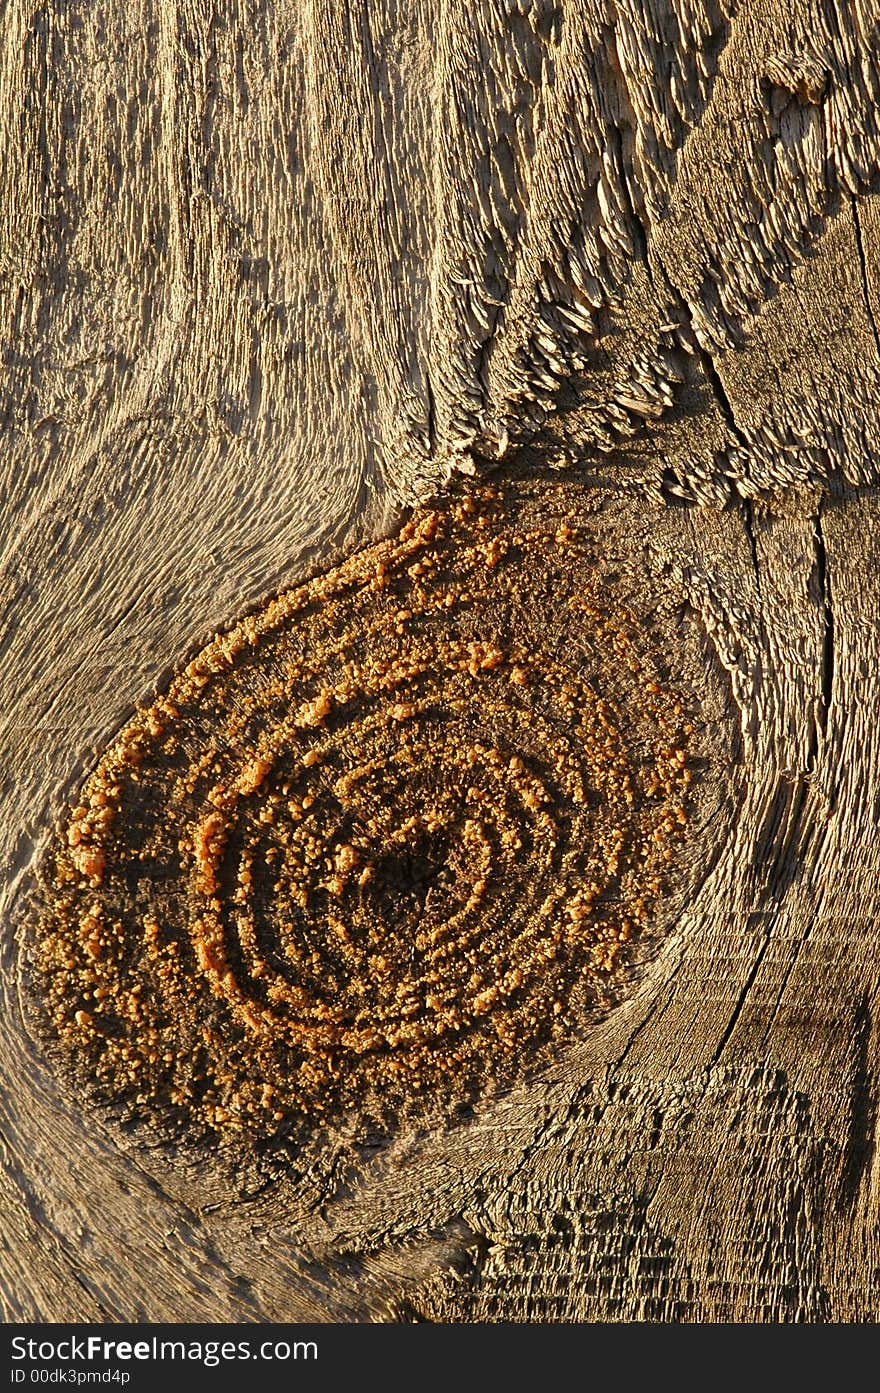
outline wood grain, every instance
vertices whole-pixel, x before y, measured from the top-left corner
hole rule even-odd
[[[2,948],[0,1035],[0,1291],[5,1319],[875,1321],[878,1311],[878,808],[880,225],[880,11],[874,0],[622,0],[422,5],[214,0],[8,2],[0,14],[0,320],[3,350],[0,515],[0,812]],[[449,1125],[410,1128],[372,1152],[320,1136],[297,1168],[274,1182],[127,1142],[56,1075],[28,1030],[20,996],[18,935],[30,882],[65,803],[137,702],[153,695],[187,654],[264,597],[390,530],[406,508],[463,472],[496,466],[588,480],[611,510],[606,547],[680,611],[687,659],[727,751],[673,928],[610,1014],[538,1077]]]

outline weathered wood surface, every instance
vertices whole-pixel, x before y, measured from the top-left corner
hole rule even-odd
[[[880,564],[879,10],[871,0],[633,0],[436,6],[196,3],[6,3],[0,40],[2,340],[2,924],[0,1282],[6,1319],[875,1320],[880,1309],[880,1183],[877,1172]],[[456,1124],[403,1135],[354,1167],[343,1143],[316,1148],[311,1170],[258,1192],[118,1136],[60,1082],[29,1035],[19,995],[17,930],[23,896],[59,812],[107,738],[192,647],[261,597],[375,535],[451,474],[507,456],[536,470],[576,469],[620,501],[654,583],[680,599],[702,633],[736,752],[694,846],[692,888],[660,950],[611,1014],[540,1077]]]

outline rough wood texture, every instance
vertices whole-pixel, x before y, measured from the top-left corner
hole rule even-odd
[[[574,0],[432,5],[60,0],[41,6],[9,0],[0,16],[0,292],[3,351],[0,689],[2,888],[0,1282],[6,1319],[875,1320],[880,1309],[880,1181],[876,1143],[880,775],[876,683],[880,651],[880,203],[880,12],[874,0]],[[451,1125],[410,1129],[372,1154],[318,1141],[306,1166],[264,1188],[120,1139],[54,1072],[29,1034],[19,995],[17,928],[31,876],[64,804],[113,733],[195,645],[262,597],[388,529],[403,508],[463,471],[510,459],[536,472],[571,469],[619,505],[622,555],[637,541],[652,584],[685,601],[737,740],[703,836],[703,862],[669,936],[615,1010],[538,1078]]]

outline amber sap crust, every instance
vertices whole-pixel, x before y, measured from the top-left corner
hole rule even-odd
[[[413,517],[399,533],[270,603],[206,646],[151,706],[138,710],[88,777],[46,864],[30,964],[45,1032],[85,1085],[136,1116],[200,1133],[260,1137],[318,1123],[349,1108],[384,1121],[420,1096],[456,1103],[551,1056],[601,1004],[616,966],[650,925],[688,818],[690,719],[683,700],[662,681],[657,637],[619,600],[585,527],[552,488],[539,504],[512,489],[481,487]]]

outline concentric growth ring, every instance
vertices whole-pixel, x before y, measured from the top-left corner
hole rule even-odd
[[[134,1112],[204,1129],[266,1136],[351,1107],[384,1120],[425,1090],[448,1102],[470,1097],[489,1079],[508,1080],[591,1013],[628,939],[644,930],[686,820],[688,714],[659,678],[659,660],[646,632],[612,594],[576,520],[509,491],[486,488],[414,517],[395,539],[370,547],[330,573],[280,598],[209,644],[150,708],[138,711],[91,775],[52,853],[45,876],[33,963],[48,1029],[87,1081]]]

